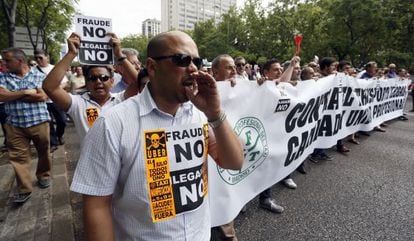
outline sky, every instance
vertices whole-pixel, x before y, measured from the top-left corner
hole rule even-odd
[[[161,0],[117,0],[113,1],[107,0],[80,0],[77,9],[82,15],[107,18],[111,18],[113,26],[112,31],[122,38],[130,34],[140,34],[143,21],[149,18],[154,18],[161,20]],[[245,0],[237,0],[237,5],[242,6]],[[263,0],[264,2],[268,2],[268,0]],[[74,26],[72,30],[74,32]]]

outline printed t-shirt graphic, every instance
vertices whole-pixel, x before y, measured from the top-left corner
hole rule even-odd
[[[88,107],[90,108],[86,108],[86,116],[89,129],[90,128],[91,128],[94,122],[95,122],[99,115],[99,109],[95,107]]]
[[[147,177],[149,200],[153,222],[157,222],[163,220],[168,219],[181,214],[195,210],[203,203],[207,194],[207,177],[208,129],[205,124],[198,123],[184,126],[175,126],[171,128],[144,131],[145,164]]]

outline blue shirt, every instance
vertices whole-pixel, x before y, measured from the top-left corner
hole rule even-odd
[[[118,93],[126,90],[128,86],[128,84],[122,79],[112,88],[111,93]]]
[[[17,99],[19,100],[16,100],[5,102],[5,109],[7,116],[7,123],[17,127],[24,128],[30,127],[50,120],[50,116],[47,110],[46,102],[28,102]],[[0,73],[0,88],[3,88],[13,92],[27,89],[31,89],[42,88],[42,83],[46,75],[35,69],[31,69],[23,78],[21,78],[14,74],[9,72],[4,72]]]

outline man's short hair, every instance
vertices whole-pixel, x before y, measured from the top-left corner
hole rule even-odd
[[[2,55],[6,54],[7,53],[12,53],[13,57],[17,59],[24,60],[22,61],[27,62],[27,57],[23,50],[19,48],[11,47],[12,48],[8,48],[1,51]]]
[[[171,31],[167,32],[163,32],[151,38],[147,46],[147,57],[153,58],[154,57],[158,57],[164,54],[167,49],[168,51],[169,46],[165,43],[170,37],[176,35],[176,31]]]
[[[46,50],[41,49],[38,49],[34,50],[34,55],[36,56],[37,55],[41,55],[48,56],[48,54]]]
[[[121,52],[127,56],[133,55],[138,56],[139,56],[139,52],[135,49],[131,48],[122,48]]]
[[[245,58],[241,56],[239,56],[234,59],[235,64],[237,61],[244,60],[246,62]]]
[[[313,69],[313,68],[309,66],[305,66],[302,70],[300,75],[300,79],[303,80],[308,80],[304,78],[306,77],[306,76],[310,74],[310,73]]]
[[[220,63],[222,58],[228,58],[226,57],[233,58],[230,55],[226,54],[223,54],[219,55],[213,59],[212,64],[212,68],[215,69],[219,68]]]
[[[335,62],[336,62],[335,58],[331,57],[326,57],[322,58],[322,59],[319,64],[320,68],[320,70],[323,70],[327,68]]]
[[[114,73],[113,74],[113,70],[112,68],[108,66],[94,65],[83,65],[82,67],[83,75],[85,76],[85,80],[88,80],[90,71],[95,68],[100,68],[98,67],[106,68],[111,78],[112,78]]]
[[[372,61],[368,62],[365,66],[365,70],[367,70],[373,66],[375,65],[376,67],[377,63],[375,61]]]
[[[275,64],[276,63],[280,63],[277,59],[273,58],[269,60],[264,64],[263,69],[264,70],[265,70],[269,71],[271,67],[271,65]]]
[[[350,62],[345,60],[341,60],[343,61],[340,61],[338,65],[338,69],[339,71],[343,71],[345,67],[345,66],[350,65],[348,66],[352,66]]]

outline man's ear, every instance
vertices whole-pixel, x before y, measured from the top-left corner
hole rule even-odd
[[[216,76],[218,71],[217,69],[213,68],[212,69],[213,76]]]
[[[153,79],[154,76],[158,66],[157,67],[157,62],[151,58],[147,58],[146,64],[146,68],[148,73],[149,78],[152,79]]]

